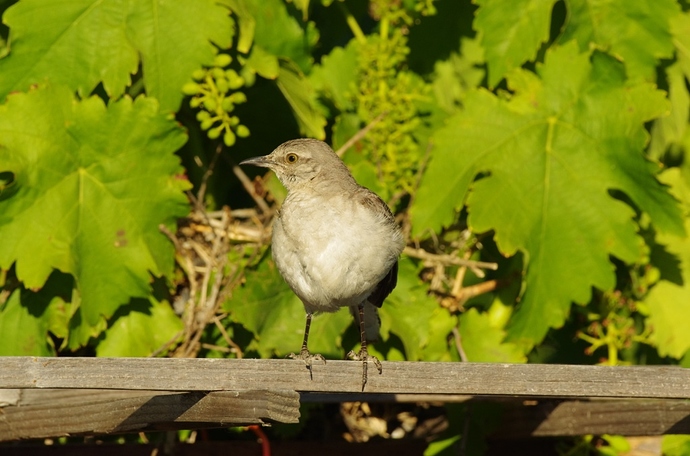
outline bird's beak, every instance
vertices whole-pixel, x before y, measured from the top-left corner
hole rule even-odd
[[[271,168],[274,163],[269,154],[264,156],[253,157],[242,161],[239,165],[250,165],[268,168]]]

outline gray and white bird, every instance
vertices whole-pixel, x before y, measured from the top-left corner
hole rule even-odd
[[[283,143],[268,155],[247,159],[240,163],[270,168],[289,192],[274,221],[272,240],[273,258],[280,273],[293,291],[303,303],[306,311],[306,324],[303,342],[300,353],[289,356],[305,362],[311,374],[313,360],[326,362],[322,355],[309,353],[308,338],[312,317],[315,312],[334,312],[343,307],[348,307],[359,322],[361,341],[360,353],[349,352],[349,358],[363,362],[362,391],[367,383],[367,361],[374,362],[380,374],[383,369],[379,360],[367,352],[367,341],[378,340],[380,323],[377,310],[397,284],[398,259],[404,247],[403,235],[389,208],[376,194],[357,183],[344,163],[326,143],[312,139],[298,139]]]

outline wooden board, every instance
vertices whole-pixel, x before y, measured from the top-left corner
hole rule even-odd
[[[361,363],[352,361],[328,361],[326,365],[314,364],[312,381],[304,364],[297,360],[121,358],[62,358],[0,357],[0,388],[47,388],[194,391],[290,390],[304,392],[361,393]],[[407,362],[383,362],[383,374],[379,375],[371,365],[365,393],[422,394],[440,394],[486,396],[616,398],[653,398],[690,399],[690,370],[672,366],[638,366],[616,367],[567,365]]]
[[[155,430],[192,429],[260,424],[275,421],[287,423],[299,422],[299,394],[292,391],[231,391],[206,393],[198,392],[181,393],[169,392],[65,389],[61,390],[41,389],[9,390],[16,392],[16,400],[0,406],[0,441],[7,441],[75,435],[97,435]]]
[[[504,405],[499,431],[493,437],[500,438],[514,438],[594,435],[609,434],[631,436],[645,436],[669,434],[690,434],[690,402],[682,400],[621,399],[609,400],[541,400],[514,402]]]

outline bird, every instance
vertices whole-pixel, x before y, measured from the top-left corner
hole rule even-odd
[[[303,303],[306,313],[306,321],[303,342],[299,354],[291,353],[290,358],[304,361],[313,380],[312,364],[316,361],[327,363],[323,355],[311,353],[308,348],[308,338],[313,315],[318,312],[335,312],[347,306],[359,324],[361,348],[359,352],[349,351],[348,358],[363,362],[362,392],[368,381],[368,362],[372,362],[381,375],[383,367],[378,359],[368,353],[367,342],[378,340],[380,323],[377,310],[397,285],[398,261],[405,244],[402,232],[388,206],[377,194],[358,184],[345,164],[327,143],[314,139],[295,139],[283,143],[267,155],[246,159],[239,164],[269,168],[274,172],[287,191],[287,195],[274,220],[272,234],[272,256],[278,270],[291,289]]]

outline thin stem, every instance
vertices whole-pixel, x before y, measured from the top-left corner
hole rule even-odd
[[[382,40],[386,40],[388,39],[389,31],[389,27],[390,23],[388,15],[384,15],[381,20],[380,23],[380,36]]]
[[[498,270],[498,263],[468,260],[454,256],[442,254],[434,254],[426,251],[420,248],[414,248],[409,246],[404,249],[403,253],[408,256],[415,258],[439,263],[447,265],[451,265],[466,266],[470,268],[481,268],[493,270]]]
[[[232,171],[240,181],[242,185],[259,207],[264,214],[268,214],[271,210],[265,200],[259,195],[257,193],[251,180],[247,176],[241,168],[237,165],[233,163],[232,166]]]
[[[353,15],[350,12],[345,5],[343,1],[336,1],[346,19],[346,22],[350,28],[353,34],[359,43],[366,43],[366,37]]]

